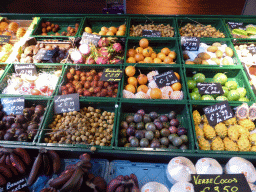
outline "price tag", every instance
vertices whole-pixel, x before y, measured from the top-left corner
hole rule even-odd
[[[46,51],[41,59],[41,61],[46,62],[48,62],[52,60],[52,58],[56,56],[57,52],[57,51],[60,49],[56,48],[52,50],[48,50]]]
[[[200,38],[198,37],[181,37],[181,41],[182,49],[188,51],[198,51],[200,42]]]
[[[1,35],[0,36],[0,44],[2,44],[9,43],[11,36]]]
[[[61,113],[65,113],[69,112],[78,111],[80,110],[79,96],[80,95],[76,93],[74,94],[62,95],[58,96],[54,96],[54,106],[55,112],[56,114]]]
[[[82,36],[82,38],[80,42],[80,44],[89,44],[91,43],[97,46],[99,41],[101,38],[101,36],[97,35],[84,32]]]
[[[247,51],[248,49],[250,53],[254,55],[255,53],[256,55],[256,47],[254,46],[247,46]]]
[[[161,37],[161,31],[151,30],[142,30],[142,36],[145,37]]]
[[[219,123],[227,120],[234,117],[234,115],[233,111],[230,107],[228,101],[223,101],[223,102],[215,104],[215,105],[210,106],[203,108],[205,114],[210,125],[213,126],[214,126]]]
[[[26,74],[32,76],[37,74],[37,72],[35,64],[16,64],[14,65],[15,71],[16,73],[21,74]]]
[[[21,190],[25,192],[25,191],[29,191],[28,186],[27,188],[27,183],[26,176],[22,176],[17,178],[16,176],[15,180],[12,181],[8,181],[5,187],[3,188],[7,189],[3,191],[13,192],[17,191],[21,191]]]
[[[159,75],[157,75],[153,77],[159,89],[160,88],[165,87],[165,86],[169,86],[180,81],[178,79],[172,70],[169,71]]]
[[[242,192],[240,191],[247,192],[251,192],[250,188],[244,174],[224,174],[220,175],[214,174],[216,175],[204,174],[192,174],[192,183],[194,186],[194,191],[199,192]]]
[[[220,83],[198,83],[197,86],[198,89],[200,94],[207,95],[221,94],[220,95],[224,94],[224,92]]]
[[[102,75],[100,79],[100,81],[112,81],[117,82],[121,80],[123,74],[123,70],[122,69],[114,68],[105,68],[103,71]]]
[[[244,27],[243,22],[228,22],[228,26],[229,25],[231,29],[238,29],[236,28],[240,29],[244,29]]]
[[[16,97],[12,98],[1,98],[1,103],[3,106],[3,111],[5,111],[7,115],[13,114],[16,115],[23,114],[23,112],[25,104],[25,98],[23,97]]]

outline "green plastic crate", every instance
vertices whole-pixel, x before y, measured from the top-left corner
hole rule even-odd
[[[67,74],[72,67],[76,69],[77,70],[82,70],[86,72],[88,72],[92,69],[95,69],[97,73],[98,72],[103,71],[105,67],[106,68],[116,68],[121,69],[120,65],[119,67],[115,65],[114,66],[104,65],[93,65],[81,64],[77,65],[73,64],[68,64],[65,69],[58,87],[58,89],[56,92],[57,94],[55,95],[59,95],[61,94],[61,90],[60,89],[62,85],[66,85],[68,83]],[[85,99],[83,100],[94,101],[107,101],[116,102],[119,100],[120,90],[120,86],[121,82],[120,80],[118,87],[118,91],[117,96],[116,98],[112,97],[91,97],[93,96],[87,97],[82,96],[79,98]]]
[[[133,153],[130,151],[152,151],[156,152],[163,151],[167,152],[168,154],[178,152],[187,153],[185,152],[192,153],[193,153],[194,149],[194,142],[193,144],[194,139],[192,130],[190,122],[191,122],[189,115],[189,109],[187,104],[169,104],[164,102],[156,104],[156,103],[147,104],[145,103],[136,103],[136,104],[132,102],[123,102],[121,105],[119,113],[119,117],[117,123],[115,139],[115,149],[123,151],[129,151],[129,153]],[[159,149],[151,148],[129,147],[124,147],[120,145],[120,141],[119,140],[120,138],[119,133],[120,129],[119,127],[122,121],[125,120],[126,116],[130,115],[134,115],[139,109],[144,109],[146,114],[150,113],[150,112],[154,111],[161,115],[167,114],[171,111],[175,111],[177,114],[177,119],[179,120],[181,127],[185,127],[186,128],[188,132],[187,137],[188,135],[188,148],[187,150],[175,149]]]
[[[156,53],[160,53],[162,49],[166,47],[170,49],[171,51],[175,51],[176,55],[176,60],[173,60],[177,63],[176,64],[172,64],[156,63],[137,63],[136,66],[148,66],[152,65],[157,66],[164,66],[166,67],[173,66],[177,67],[180,66],[182,61],[181,60],[179,46],[178,42],[176,39],[172,38],[160,37],[162,38],[152,38],[148,39],[149,41],[149,47],[152,47],[153,49]],[[127,41],[127,43],[125,55],[125,66],[130,65],[132,64],[126,62],[128,58],[127,55],[127,51],[132,48],[137,49],[135,48],[139,47],[139,42],[142,37],[129,37]]]
[[[128,18],[124,16],[117,16],[114,18],[108,16],[110,15],[106,15],[99,17],[100,16],[96,16],[90,17],[91,16],[85,17],[85,18],[84,22],[78,34],[80,35],[78,36],[82,36],[85,29],[85,27],[89,27],[92,29],[92,33],[98,33],[100,32],[102,27],[104,26],[108,28],[112,26],[116,27],[117,28],[121,25],[126,25],[126,29],[125,34],[124,36],[116,36],[118,37],[122,37],[127,36],[128,32]]]
[[[45,110],[42,121],[39,126],[37,133],[34,138],[33,141],[28,142],[18,141],[8,141],[0,140],[0,144],[3,145],[13,145],[26,146],[30,146],[35,145],[37,139],[39,135],[40,130],[42,127],[46,118],[47,110],[48,110],[50,105],[50,101],[46,99],[39,99],[29,98],[25,98],[25,108],[34,106],[38,105],[42,105],[45,106]],[[1,98],[3,98],[2,95]]]
[[[243,69],[234,69],[230,70],[229,68],[223,68],[225,67],[219,68],[210,69],[202,68],[192,68],[186,67],[185,70],[185,78],[186,84],[188,80],[192,79],[192,76],[197,73],[203,73],[205,76],[206,77],[205,82],[211,82],[211,81],[215,74],[220,73],[224,73],[227,75],[228,79],[228,81],[236,81],[238,85],[238,87],[244,87],[246,90],[247,91],[246,96],[250,101],[250,102],[254,102],[255,100],[255,96],[250,86],[247,78]],[[207,103],[214,102],[216,103],[220,101],[215,101],[195,100],[191,100],[190,94],[189,91],[188,86],[186,86],[189,99],[189,101],[192,101],[200,103]],[[244,103],[243,102],[239,101],[229,101],[229,103],[240,104]]]
[[[187,24],[187,23],[196,24],[210,25],[214,27],[221,32],[224,33],[225,37],[228,38],[229,38],[229,35],[222,20],[223,19],[217,18],[209,18],[203,17],[205,18],[189,17],[178,17],[177,20],[178,29],[179,29]],[[202,39],[207,38],[205,39],[209,38],[213,39],[210,37],[202,37]],[[179,35],[180,37],[180,32]]]
[[[234,65],[211,65],[193,64],[185,64],[185,60],[184,60],[182,48],[181,51],[182,51],[180,55],[182,56],[182,63],[186,66],[193,68],[193,67],[198,68],[214,68],[225,67],[229,67],[230,69],[237,68],[242,68],[242,66],[239,59],[232,42],[231,43],[230,39],[226,38],[225,39],[221,38],[213,40],[214,39],[207,39],[203,38],[205,39],[201,39],[200,43],[204,43],[208,45],[211,45],[216,42],[222,44],[222,45],[225,44],[232,49],[234,53],[232,59],[233,57],[233,61]]]
[[[164,99],[137,99],[127,98],[123,98],[123,91],[125,87],[128,83],[127,82],[128,77],[125,73],[122,79],[121,90],[122,90],[121,95],[121,101],[126,102],[146,103],[150,103],[154,102],[159,103],[157,102],[175,103],[186,103],[187,99],[186,85],[184,80],[183,71],[181,67],[172,67],[174,65],[171,65],[171,67],[144,67],[135,67],[136,71],[135,75],[133,76],[135,77],[139,76],[140,73],[147,75],[149,72],[157,70],[159,74],[165,73],[166,72],[172,70],[180,75],[180,82],[182,86],[181,92],[182,90],[183,92],[184,99],[182,100],[174,100],[168,99],[170,100]],[[146,86],[148,84],[147,82]]]
[[[82,17],[41,17],[40,20],[37,25],[32,32],[31,36],[36,36],[47,37],[47,38],[52,36],[50,35],[56,35],[52,31],[47,33],[49,35],[45,36],[42,36],[42,30],[41,23],[44,22],[50,21],[51,23],[58,24],[60,28],[58,32],[59,33],[61,34],[63,31],[67,32],[67,27],[70,26],[73,28],[75,28],[75,24],[78,23],[79,23],[79,27],[75,36],[77,36],[80,29],[82,27],[83,19]],[[59,37],[66,37],[68,36],[63,36],[59,35]]]
[[[0,64],[0,69],[4,69],[4,71],[2,75],[0,77],[0,82],[1,82],[5,75],[8,71],[8,70],[11,66],[11,64]]]
[[[85,150],[91,150],[89,149],[93,146],[92,145],[82,144],[70,144],[50,143],[45,143],[44,141],[45,135],[49,130],[48,126],[53,122],[54,118],[54,101],[52,100],[48,111],[47,112],[47,117],[44,122],[43,127],[38,138],[36,145],[41,146],[47,146],[61,148],[69,147],[70,148],[75,148]],[[116,123],[118,115],[118,110],[119,106],[118,103],[114,102],[109,102],[89,101],[81,99],[80,100],[80,109],[84,107],[88,107],[90,106],[95,108],[96,109],[101,109],[102,111],[115,112],[114,124],[113,129],[113,136],[111,140],[111,145],[109,146],[99,146],[95,145],[95,147],[99,150],[112,150],[114,145],[114,139],[116,128]]]
[[[40,63],[35,65],[38,73],[41,72],[46,71],[44,72],[51,71],[62,70],[61,74],[57,83],[55,89],[52,94],[51,96],[32,95],[22,95],[23,96],[26,98],[43,99],[49,99],[57,93],[57,89],[60,82],[62,76],[63,76],[65,65],[47,64]],[[14,63],[13,65],[12,63],[3,76],[2,80],[0,82],[0,90],[1,96],[5,97],[20,96],[22,96],[20,95],[6,94],[2,94],[3,91],[6,86],[7,86],[9,77],[13,74],[11,73],[15,73]]]

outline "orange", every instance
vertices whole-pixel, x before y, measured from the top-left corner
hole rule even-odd
[[[177,54],[173,51],[169,51],[171,52],[167,55],[170,57],[174,60],[175,58],[176,60],[176,56]]]
[[[125,31],[126,31],[126,25],[120,25],[118,29],[118,30]]]
[[[92,29],[89,27],[85,27],[84,31],[88,33],[92,33]]]
[[[142,53],[144,57],[150,57],[152,53],[152,50],[148,48],[144,48],[146,49],[143,49]]]
[[[101,31],[100,30],[99,35],[106,35],[107,32],[105,31]]]
[[[132,77],[134,76],[130,77],[127,79],[128,84],[130,84],[136,87],[137,87],[138,82],[136,77]]]
[[[127,57],[129,58],[125,61],[128,63],[136,63],[136,61],[134,57]]]
[[[170,49],[166,47],[162,49],[161,52],[162,54],[163,52],[166,56],[170,53]]]
[[[125,87],[125,90],[130,91],[130,92],[135,93],[136,92],[136,88],[132,85],[131,84],[127,84]]]
[[[173,63],[173,59],[168,56],[164,58],[163,62],[167,64],[171,64],[172,61]]]
[[[154,52],[152,52],[151,57],[153,59],[157,57],[157,54]]]
[[[150,97],[153,99],[161,99],[162,97],[162,93],[160,89],[158,88],[152,88],[150,92]]]
[[[160,52],[160,53],[157,54],[157,58],[161,59],[163,61],[165,59],[166,55],[165,54]]]
[[[162,63],[162,60],[158,58],[154,58],[154,63]]]
[[[131,50],[130,48],[127,52],[127,57],[134,57],[136,53],[136,51],[135,50],[131,48]]]
[[[117,28],[113,26],[111,26],[111,28],[110,26],[108,30],[114,33],[115,35],[117,31]]]
[[[180,91],[182,87],[181,85],[182,84],[178,82],[173,84],[172,83],[171,87],[173,90],[174,91]]]
[[[127,66],[125,69],[125,74],[130,77],[134,76],[136,71],[134,66]]]
[[[148,90],[148,87],[145,85],[140,85],[137,90],[137,92],[140,92],[141,91],[145,93],[146,94]]]
[[[143,51],[143,48],[142,47],[138,47],[135,49],[137,53],[141,53],[142,55]]]
[[[118,30],[116,34],[116,36],[124,36],[125,35],[125,31],[121,30]]]
[[[144,62],[147,63],[153,63],[153,59],[150,57],[145,57]]]
[[[108,36],[114,36],[114,33],[111,31],[109,31],[105,34]]]
[[[179,81],[180,79],[180,75],[176,72],[174,72],[174,73],[178,79]]]
[[[103,31],[108,32],[108,28],[104,26],[102,28],[101,26],[101,31]]]
[[[144,60],[144,56],[140,53],[136,53],[134,57],[137,62],[142,61]]]
[[[145,48],[147,48],[149,44],[149,42],[146,38],[142,38],[139,42],[140,47]]]

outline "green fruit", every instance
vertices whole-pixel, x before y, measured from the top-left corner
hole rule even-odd
[[[237,90],[233,90],[229,91],[229,92],[227,97],[228,101],[237,101],[240,97],[240,96]]]
[[[194,88],[192,91],[192,92],[199,93],[199,89],[198,88]]]
[[[238,85],[237,84],[235,81],[229,81],[225,83],[225,87],[226,87],[230,90],[236,90]]]
[[[248,98],[244,97],[241,98],[240,97],[238,101],[245,102],[249,102],[250,100]]]
[[[190,96],[192,100],[201,100],[201,95],[199,93],[193,92],[189,94],[191,95]]]
[[[229,100],[224,96],[219,96],[215,99],[218,101],[224,101]]]
[[[193,80],[189,80],[187,81],[188,87],[190,90],[196,88],[196,84],[197,86],[196,81]]]
[[[227,97],[229,90],[228,88],[223,86],[222,88],[224,93],[225,94],[221,95]]]
[[[201,98],[201,100],[215,100],[213,96],[209,95],[203,95]]]
[[[245,88],[244,87],[241,87],[237,88],[238,93],[239,91],[240,98],[241,98],[245,97],[247,92]]]
[[[201,83],[205,81],[205,75],[201,73],[198,73],[196,74],[192,77],[195,82],[196,80],[196,83],[200,83],[199,82]]]
[[[217,73],[213,78],[213,82],[216,83],[221,83],[219,84],[224,85],[227,81],[227,76],[225,74],[221,73]]]

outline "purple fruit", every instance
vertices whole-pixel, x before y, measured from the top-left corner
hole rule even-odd
[[[24,123],[23,125],[22,123],[22,128],[25,129],[27,129],[28,125],[28,123]]]
[[[161,145],[169,146],[167,145],[169,145],[169,141],[167,137],[162,137],[160,140]]]
[[[178,137],[178,135],[176,134],[170,134],[168,137],[169,141],[172,142],[174,138]]]
[[[176,134],[178,130],[179,129],[174,126],[170,126],[169,129],[171,133],[172,134]]]
[[[27,133],[23,133],[19,135],[17,140],[20,141],[27,142],[28,140],[28,134]]]
[[[12,127],[10,128],[19,129],[23,127],[18,123],[14,123],[10,126]]]
[[[138,123],[136,124],[136,128],[137,130],[141,130],[144,129],[145,126],[143,122]]]
[[[187,134],[187,130],[185,128],[181,127],[180,127],[177,132],[177,133],[180,137],[182,135],[186,135]]]
[[[142,120],[142,115],[137,113],[134,115],[134,122],[137,123],[141,122]]]
[[[182,145],[182,139],[179,137],[174,137],[176,138],[172,139],[172,144],[177,147],[180,147],[178,146]]]
[[[168,117],[165,115],[161,115],[159,118],[161,122],[167,122],[168,121]]]
[[[131,142],[131,139],[136,137],[132,136],[131,136],[128,138],[128,142]]]
[[[183,150],[187,150],[188,148],[188,146],[184,144],[182,144],[179,149]]]
[[[130,142],[132,148],[133,147],[138,147],[139,145],[139,140],[136,138],[132,138]]]
[[[148,147],[149,143],[148,139],[144,138],[140,140],[140,147]]]
[[[160,131],[162,137],[167,137],[171,134],[170,133],[169,129],[165,128]]]
[[[145,126],[146,130],[149,131],[153,131],[153,133],[156,129],[156,125],[155,127],[154,123],[147,123]]]
[[[17,137],[23,133],[24,133],[24,130],[20,128],[15,130],[15,134],[14,137]]]
[[[126,121],[122,121],[120,125],[123,129],[127,129],[128,127],[128,123]]]
[[[155,134],[155,138],[157,139],[160,138],[161,135],[159,130],[156,130],[154,134]]]
[[[25,122],[26,120],[24,116],[25,115],[16,115],[15,121],[16,123],[20,123],[21,124]]]
[[[164,127],[163,126],[162,122],[158,121],[155,121],[154,124],[156,127],[156,129],[160,130]]]
[[[119,142],[120,146],[124,146],[127,142],[127,138],[121,138],[120,140],[119,138]]]
[[[133,116],[130,115],[126,117],[126,122],[129,123],[133,122],[134,119]]]
[[[179,123],[178,119],[173,119],[170,121],[170,125],[173,126],[178,127]]]
[[[143,117],[143,121],[144,123],[148,123],[151,122],[151,117],[150,119],[149,115],[144,115]]]
[[[163,127],[168,129],[170,127],[170,123],[168,122],[163,122],[162,125],[163,123]]]
[[[4,112],[2,111],[0,111],[0,121],[4,116]]]
[[[141,130],[137,130],[135,133],[135,137],[140,140],[141,139],[145,137],[145,133]]]
[[[149,117],[153,120],[157,118],[158,116],[159,115],[155,112],[150,112],[149,115]]]
[[[181,135],[180,138],[182,139],[183,143],[187,143],[188,142],[188,138],[187,135]]]
[[[153,131],[146,131],[145,136],[145,138],[151,141],[152,139],[153,141],[154,135]]]
[[[126,137],[127,135],[127,130],[125,129],[121,129],[119,134],[120,134],[121,137]]]
[[[38,124],[34,123],[33,123],[29,124],[29,126],[27,128],[28,131],[34,129],[38,129]]]
[[[179,149],[175,146],[171,145],[170,144],[168,148],[171,149]]]
[[[141,109],[137,111],[137,113],[143,116],[145,115],[145,111],[142,109]]]
[[[7,141],[11,141],[13,138],[14,134],[9,132],[6,132],[4,136],[4,140]]]
[[[169,120],[175,119],[176,117],[176,112],[174,111],[170,111],[172,112],[169,112],[168,116]]]
[[[5,130],[0,130],[0,140],[3,140],[4,136],[6,132]]]
[[[160,148],[160,142],[158,141],[153,141],[150,145],[151,148]]]
[[[135,128],[131,127],[128,127],[127,131],[127,135],[130,136],[134,136],[135,134]]]
[[[10,128],[6,130],[7,133],[11,133],[14,134],[16,129],[14,128]]]
[[[132,127],[135,128],[136,126],[137,125],[133,122],[131,122],[128,127]]]

